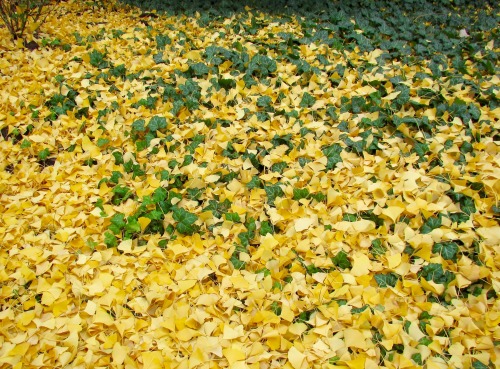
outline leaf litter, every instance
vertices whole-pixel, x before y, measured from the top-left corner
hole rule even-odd
[[[160,15],[142,20],[137,9],[125,6],[97,14],[77,3],[63,3],[61,11],[80,17],[50,17],[43,28],[43,47],[30,50],[9,43],[5,28],[2,32],[1,112],[0,231],[1,367],[232,368],[391,368],[498,367],[500,334],[498,245],[500,241],[498,192],[500,188],[498,74],[488,72],[488,58],[499,51],[495,30],[484,31],[485,45],[462,65],[422,60],[407,64],[380,47],[367,51],[354,43],[342,48],[326,39],[312,41],[299,17],[276,18],[254,11],[200,25],[198,17]],[[456,37],[470,39],[474,35],[459,28]]]

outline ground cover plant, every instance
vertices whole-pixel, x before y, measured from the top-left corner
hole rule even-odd
[[[244,4],[199,2],[62,2],[36,33],[12,41],[7,28],[0,28],[0,367],[135,368],[494,368],[500,366],[500,262],[499,255],[500,125],[498,61],[500,8],[493,2],[454,1],[444,1],[310,2],[249,2]]]

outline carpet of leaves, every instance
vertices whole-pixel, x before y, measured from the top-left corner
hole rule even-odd
[[[226,17],[166,15],[117,4],[103,12],[78,2],[66,2],[47,21],[29,49],[11,42],[5,28],[0,28],[0,368],[367,368],[500,368],[500,254],[499,199],[500,181],[498,29],[493,27],[473,32],[457,28],[447,48],[461,50],[462,58],[447,58],[446,52],[427,58],[395,55],[406,46],[393,44],[389,27],[372,48],[355,20],[336,18],[312,24],[298,16],[279,16],[249,11]],[[464,45],[474,38],[480,41],[471,53]],[[350,39],[335,36],[350,31]]]

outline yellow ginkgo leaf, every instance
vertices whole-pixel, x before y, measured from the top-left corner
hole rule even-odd
[[[144,369],[159,369],[163,368],[164,359],[162,353],[158,351],[148,351],[146,352],[142,352],[141,354],[143,366]]]
[[[297,349],[295,347],[291,347],[289,351],[288,352],[288,360],[291,364],[294,369],[300,369],[307,364],[306,355],[305,355]]]

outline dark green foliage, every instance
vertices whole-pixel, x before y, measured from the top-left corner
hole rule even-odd
[[[316,101],[316,100],[313,96],[306,92],[303,93],[302,99],[299,106],[305,108],[312,107]]]
[[[231,206],[231,202],[227,199],[223,200],[225,201],[220,202],[216,200],[209,200],[209,205],[204,208],[203,211],[211,211],[214,217],[219,218],[221,218],[223,214],[227,213]]]
[[[109,61],[105,60],[106,55],[97,50],[93,50],[89,53],[90,63],[91,65],[99,69],[104,69],[109,67],[110,65]]]
[[[197,228],[194,224],[198,218],[195,214],[189,212],[181,208],[174,206],[173,209],[173,218],[178,222],[176,226],[177,231],[182,234],[190,235],[196,232]]]
[[[271,184],[267,185],[267,183],[264,187],[264,189],[266,193],[267,199],[267,203],[270,205],[274,206],[274,201],[275,201],[277,197],[282,197],[284,196],[284,192],[280,186],[279,184]]]
[[[420,233],[427,234],[440,227],[441,227],[442,222],[441,217],[441,215],[440,215],[436,217],[429,217],[424,223],[420,229]]]
[[[342,250],[333,258],[332,257],[333,264],[342,269],[347,269],[352,267],[352,265],[350,261],[346,252]]]
[[[447,284],[452,281],[456,277],[450,271],[444,270],[441,264],[435,263],[431,263],[425,266],[424,266],[420,274],[423,277],[428,281],[432,281],[439,284]]]
[[[446,260],[450,260],[456,262],[457,260],[457,254],[459,249],[457,243],[453,242],[444,242],[440,243],[436,243],[433,245],[432,252],[438,254],[439,254]]]
[[[249,75],[254,75],[259,78],[263,78],[267,77],[276,72],[277,68],[276,61],[264,55],[256,54],[258,55],[253,56],[248,66],[247,73]]]
[[[104,241],[105,245],[109,248],[115,247],[118,245],[118,241],[116,237],[113,233],[110,232],[106,232],[104,236]]]
[[[490,366],[483,364],[481,361],[477,360],[476,360],[472,363],[472,367],[475,369],[488,369],[489,367]]]
[[[158,130],[163,129],[167,127],[166,118],[164,117],[157,116],[153,116],[150,120],[148,125],[148,129],[152,132],[156,132]]]
[[[77,91],[66,85],[68,92],[64,95],[60,93],[54,94],[45,104],[49,109],[51,113],[46,119],[52,121],[56,120],[59,116],[68,114],[68,112],[73,110],[77,107],[76,98],[79,95]],[[86,111],[82,110],[78,115],[80,119],[81,118],[86,115]]]
[[[131,189],[125,186],[120,185],[116,185],[112,190],[113,196],[111,200],[111,203],[115,205],[119,205],[120,203],[124,202],[129,198],[133,196],[133,193]]]
[[[158,51],[159,50],[165,50],[166,46],[171,44],[171,39],[166,35],[157,35],[155,39],[156,41]]]
[[[263,236],[264,236],[269,233],[272,234],[274,234],[274,229],[272,225],[272,224],[267,221],[265,221],[261,223],[261,227],[259,233]]]
[[[473,198],[470,197],[461,193],[457,193],[452,191],[450,191],[446,193],[454,202],[460,204],[460,208],[462,212],[469,216],[477,211],[476,210],[475,204]]]
[[[50,150],[47,148],[46,148],[42,150],[38,153],[38,158],[40,161],[44,161],[48,158],[50,154]]]
[[[342,147],[338,144],[336,143],[329,146],[322,148],[323,155],[324,154],[327,158],[327,164],[326,168],[329,170],[334,169],[337,163],[342,162],[342,158],[341,158],[340,154],[342,151]]]
[[[301,189],[299,188],[294,188],[293,191],[293,199],[296,200],[304,199],[308,198],[310,194],[308,189],[306,188]]]
[[[398,276],[392,273],[388,273],[390,274],[375,274],[375,276],[374,277],[379,287],[383,288],[390,287],[395,287],[396,284],[398,280]]]
[[[386,248],[382,245],[382,241],[380,239],[376,239],[372,241],[370,251],[373,257],[377,257],[385,254],[386,250]]]

